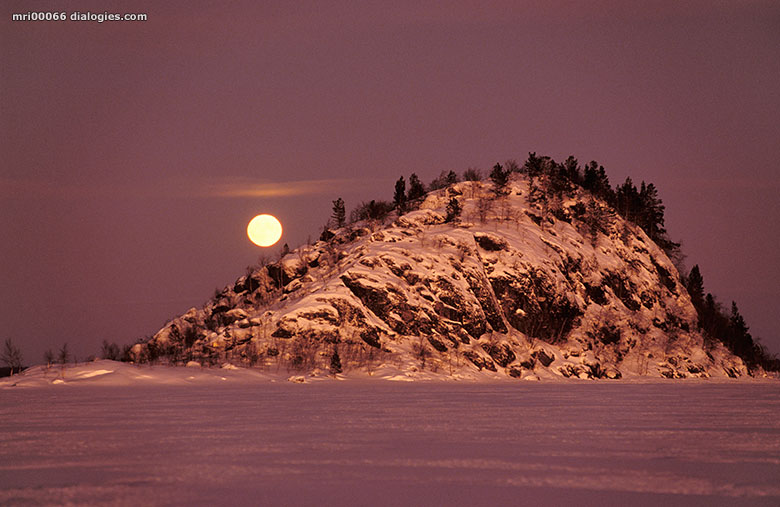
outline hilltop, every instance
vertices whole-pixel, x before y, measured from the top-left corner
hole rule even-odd
[[[710,339],[699,330],[697,312],[678,272],[665,251],[661,234],[653,241],[641,227],[621,217],[604,199],[575,185],[556,192],[545,178],[506,172],[506,181],[466,181],[449,184],[411,200],[392,213],[373,202],[357,222],[324,231],[320,240],[285,253],[278,261],[254,266],[201,307],[173,319],[147,341],[134,345],[128,354],[135,362],[233,364],[311,374],[366,373],[389,367],[411,377],[424,371],[451,375],[535,379],[548,377],[619,378],[642,376],[676,378],[741,376],[749,374],[745,363],[716,340]]]

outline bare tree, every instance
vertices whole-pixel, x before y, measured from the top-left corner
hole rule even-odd
[[[429,357],[433,356],[432,355],[431,351],[424,340],[422,336],[420,336],[417,342],[412,344],[412,349],[414,356],[420,361],[420,365],[421,369],[425,369],[426,363]]]
[[[65,343],[61,348],[58,355],[58,362],[64,366],[68,362],[70,358],[70,354],[69,352],[67,343]]]
[[[12,376],[16,372],[21,371],[22,363],[22,354],[18,347],[15,346],[10,338],[6,338],[2,352],[0,355],[0,359],[10,367]]]
[[[477,203],[477,209],[479,217],[481,223],[485,223],[487,219],[489,213],[493,208],[494,202],[492,198],[487,196],[479,196]]]
[[[54,362],[54,354],[52,350],[48,348],[44,354],[44,361],[46,364],[47,369],[51,367],[51,366]]]

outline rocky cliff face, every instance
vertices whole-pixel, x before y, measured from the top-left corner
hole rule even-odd
[[[579,190],[557,200],[540,199],[537,184],[521,178],[510,183],[507,195],[495,197],[490,183],[464,182],[430,193],[415,211],[386,220],[391,223],[363,222],[325,233],[321,241],[295,250],[277,262],[252,269],[200,309],[193,309],[170,322],[151,339],[132,348],[137,360],[163,358],[175,362],[194,360],[215,364],[224,362],[321,374],[341,368],[346,373],[392,370],[412,378],[428,371],[456,377],[504,376],[535,379],[553,376],[612,379],[633,376],[698,377],[747,375],[744,364],[718,344],[707,343],[696,329],[696,313],[671,261],[639,228],[615,216],[604,204]],[[464,208],[459,220],[446,224],[446,203],[455,196]]]

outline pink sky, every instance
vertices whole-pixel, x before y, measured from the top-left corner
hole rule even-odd
[[[234,281],[261,252],[244,237],[246,222],[264,211],[280,217],[291,248],[318,235],[336,197],[343,196],[349,209],[363,199],[392,197],[393,181],[414,171],[428,182],[443,170],[488,166],[535,151],[561,159],[572,153],[583,163],[595,158],[608,169],[613,185],[628,176],[655,183],[667,207],[667,229],[684,244],[688,265],[700,264],[707,288],[727,304],[736,299],[754,335],[780,353],[778,326],[780,186],[780,7],[774,2],[646,2],[628,7],[628,2],[332,2],[35,2],[36,11],[148,12],[147,22],[11,22],[11,13],[29,11],[30,2],[5,2],[0,10],[0,153],[0,257],[2,338],[11,337],[21,346],[27,362],[40,362],[44,349],[67,342],[79,357],[97,353],[103,338],[125,344],[156,331],[168,318],[204,303],[214,290]]]

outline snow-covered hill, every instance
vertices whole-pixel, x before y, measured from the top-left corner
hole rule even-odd
[[[192,360],[216,365],[228,362],[266,369],[283,368],[291,372],[327,373],[340,365],[345,375],[391,367],[404,375],[427,372],[455,376],[535,379],[548,377],[617,378],[648,376],[673,378],[747,375],[743,362],[717,343],[707,343],[696,328],[696,312],[673,264],[641,229],[615,215],[605,204],[579,188],[562,199],[539,199],[536,184],[519,176],[509,184],[507,195],[495,197],[492,183],[464,182],[429,193],[417,210],[387,220],[362,222],[324,233],[321,241],[296,249],[274,263],[253,268],[200,309],[192,309],[170,322],[145,343],[136,344],[131,351],[136,361],[160,360],[182,364]],[[447,223],[446,205],[455,197],[463,208],[460,218]]]

